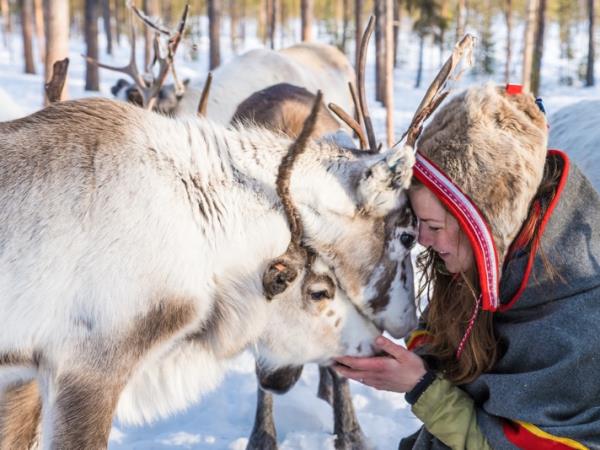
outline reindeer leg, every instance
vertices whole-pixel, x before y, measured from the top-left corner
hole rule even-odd
[[[338,375],[333,369],[328,369],[332,379],[333,385],[334,434],[336,435],[335,444],[336,450],[365,450],[370,448],[358,422],[352,402],[349,384],[347,379]]]
[[[69,348],[69,355],[62,354],[58,364],[51,355],[39,357],[38,371],[43,399],[42,418],[42,448],[56,450],[93,450],[106,449],[113,416],[121,393],[138,363],[146,357],[151,350],[160,345],[168,346],[196,316],[193,304],[176,299],[165,298],[129,324],[128,328],[119,335],[94,335]]]
[[[41,400],[37,383],[33,380],[27,381],[8,387],[1,396],[0,407],[0,449],[5,450],[28,450],[34,447],[38,443],[39,435],[39,427],[41,411]]]
[[[321,366],[319,366],[319,383],[317,396],[328,403],[333,407],[333,381],[329,369]]]
[[[49,382],[44,401],[42,428],[42,444],[44,448],[67,450],[83,449],[98,450],[107,448],[113,415],[123,385],[118,376],[113,379],[103,372],[88,368],[83,370],[73,371],[61,374],[53,381]]]
[[[272,394],[263,390],[259,386],[257,389],[257,405],[254,425],[247,445],[246,450],[277,450],[277,439],[273,416],[273,398]]]

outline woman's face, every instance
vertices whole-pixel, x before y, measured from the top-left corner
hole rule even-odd
[[[451,273],[465,272],[473,265],[473,253],[469,241],[460,228],[458,222],[444,207],[431,191],[422,185],[410,189],[409,195],[413,209],[419,221],[419,231],[418,242],[425,247],[431,247],[443,260],[447,270]]]

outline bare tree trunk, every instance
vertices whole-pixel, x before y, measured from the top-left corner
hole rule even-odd
[[[394,143],[394,101],[393,90],[394,86],[393,79],[393,69],[394,71],[393,58],[394,49],[393,28],[394,17],[393,6],[394,0],[386,0],[385,43],[385,93],[387,144],[390,148]]]
[[[333,24],[332,31],[334,35],[333,40],[336,46],[341,49],[340,45],[341,41],[341,36],[340,25],[343,20],[343,7],[342,0],[335,0],[333,7]]]
[[[585,86],[589,87],[594,86],[595,82],[594,71],[595,52],[594,37],[595,19],[595,15],[594,0],[588,0],[587,4],[588,8],[588,52],[587,59],[586,82]]]
[[[540,94],[541,73],[541,68],[543,55],[544,45],[545,18],[546,14],[547,0],[540,0],[540,2],[537,13],[537,20],[535,44],[535,48],[533,58],[533,62],[531,78],[531,92],[536,95]]]
[[[378,101],[385,102],[385,57],[384,53],[385,43],[384,25],[385,17],[385,0],[374,0],[375,30],[375,38],[376,50],[375,67],[376,81],[375,86],[376,100]]]
[[[147,69],[152,62],[154,33],[155,32],[148,27],[144,27],[145,42],[144,51],[144,59],[145,69]],[[160,8],[158,0],[143,0],[143,8],[145,13],[152,18],[160,17]]]
[[[45,81],[48,82],[52,75],[53,66],[54,62],[68,57],[69,27],[69,2],[62,0],[44,0],[44,11],[46,39]],[[68,95],[67,82],[65,82],[60,100],[65,100]],[[44,96],[46,106],[49,100]]]
[[[534,46],[534,40],[536,28],[536,13],[538,6],[538,0],[528,0],[527,5],[527,9],[524,39],[523,60],[522,83],[524,90],[529,91],[531,86],[531,76],[533,56]]]
[[[271,0],[271,4],[269,22],[270,26],[269,27],[269,32],[270,48],[275,50],[275,43],[277,27],[277,20],[279,13],[279,0]]]
[[[209,24],[209,37],[210,43],[209,70],[212,70],[220,65],[220,25],[221,7],[220,0],[207,0],[207,4]]]
[[[269,15],[269,0],[261,0],[259,5],[258,20],[258,32],[260,37],[263,45],[266,45],[268,32],[267,28],[269,28],[267,24]]]
[[[439,24],[439,65],[441,66],[444,62],[445,33],[447,25],[448,15],[448,0],[441,0],[440,7],[440,16],[441,20]]]
[[[9,38],[12,32],[12,20],[10,12],[10,5],[9,0],[0,0],[0,8],[2,12],[2,23],[4,43],[7,48],[9,47]]]
[[[358,70],[359,64],[359,56],[360,42],[363,32],[364,32],[363,27],[362,15],[363,9],[363,0],[355,0],[354,4],[355,22],[355,70]]]
[[[237,53],[238,47],[238,41],[239,35],[238,31],[239,25],[239,19],[238,0],[229,0],[230,26],[230,36],[231,48],[233,53]]]
[[[245,46],[246,38],[246,28],[247,6],[247,0],[241,0],[240,3],[240,15],[241,19],[240,24],[240,42],[243,48]]]
[[[165,23],[170,25],[171,26],[172,26],[173,16],[173,12],[174,2],[170,1],[165,1],[162,5],[162,16],[164,20]]]
[[[279,37],[280,35],[279,47],[282,48],[285,46],[285,40],[287,35],[288,19],[287,21],[288,16],[288,12],[287,3],[285,0],[280,0],[279,10],[280,14],[279,15]]]
[[[343,16],[342,33],[341,48],[343,53],[346,54],[347,43],[348,39],[348,31],[349,25],[351,18],[350,0],[343,0]]]
[[[310,41],[312,38],[313,6],[313,0],[300,0],[301,14],[301,41]]]
[[[84,0],[80,0],[79,2],[75,4],[73,8],[70,9],[70,33],[71,37],[81,38],[81,40],[84,40],[84,23],[83,25],[84,17],[84,13],[83,15],[84,8],[83,4]]]
[[[98,61],[98,26],[99,0],[85,0],[85,38],[87,49],[87,56]],[[92,91],[99,91],[99,74],[98,65],[86,62],[86,73],[85,90]]]
[[[456,37],[455,41],[458,42],[463,36],[465,32],[465,21],[466,7],[465,0],[458,0],[457,4],[456,23]]]
[[[421,83],[422,77],[423,64],[424,52],[424,47],[425,35],[421,33],[419,36],[419,55],[417,72],[417,76],[415,84],[415,88],[419,88]]]
[[[506,41],[506,48],[505,69],[504,73],[505,83],[508,83],[510,80],[510,72],[512,53],[512,0],[505,0],[505,17],[507,30]]]
[[[121,8],[119,0],[112,0],[114,6],[113,10],[115,26],[115,36],[117,44],[120,46],[122,33],[121,24],[122,17],[125,17],[121,13]]]
[[[271,48],[273,48],[272,36],[273,28],[272,20],[273,18],[273,5],[275,0],[267,0],[266,5],[266,41]]]
[[[106,37],[106,50],[107,54],[112,55],[113,53],[113,44],[111,22],[111,7],[110,0],[102,0],[102,6],[103,20],[104,30]]]
[[[35,74],[35,67],[33,53],[33,0],[20,0],[21,14],[21,21],[23,44],[24,66],[24,72],[30,74]]]
[[[34,0],[33,4],[34,6],[34,20],[36,39],[40,62],[44,65],[45,57],[45,39],[44,22],[42,0]]]
[[[394,45],[393,60],[393,64],[395,68],[398,66],[398,57],[399,37],[401,28],[402,12],[402,0],[396,0],[394,3],[394,18],[393,33]]]

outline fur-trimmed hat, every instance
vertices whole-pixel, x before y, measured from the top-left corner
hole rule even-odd
[[[536,103],[533,95],[524,93],[508,94],[507,89],[488,84],[483,86],[473,87],[454,97],[440,109],[423,132],[417,144],[417,151],[442,172],[470,199],[488,226],[494,243],[498,277],[505,257],[511,243],[518,233],[527,216],[530,205],[542,179],[547,149],[547,126],[545,116]]]

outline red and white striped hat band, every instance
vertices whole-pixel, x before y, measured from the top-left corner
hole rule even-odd
[[[482,302],[482,309],[495,312],[499,306],[499,267],[497,251],[489,226],[477,207],[467,195],[432,162],[417,151],[414,169],[414,176],[434,193],[458,221],[462,230],[469,239],[477,266],[480,283]]]

